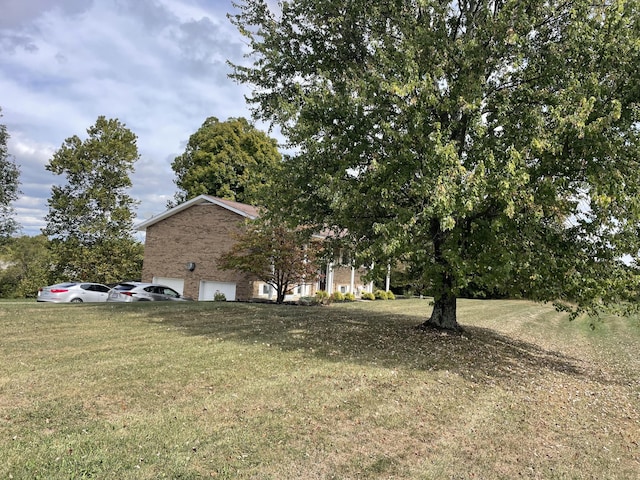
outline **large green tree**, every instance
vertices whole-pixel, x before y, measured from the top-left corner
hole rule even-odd
[[[223,122],[214,117],[209,117],[195,133],[191,136],[183,154],[175,158],[172,167],[176,175],[175,182],[179,189],[175,197],[174,205],[202,194],[207,194],[230,200],[256,205],[264,204],[263,198],[268,192],[274,175],[280,169],[281,157],[277,147],[277,142],[243,118],[231,118]]]
[[[125,278],[138,278],[141,268],[142,246],[133,238],[133,209],[136,203],[127,192],[131,185],[130,175],[139,156],[137,148],[137,137],[117,119],[109,119],[99,116],[94,126],[87,129],[87,138],[83,140],[76,136],[66,139],[45,168],[57,175],[64,175],[66,182],[62,185],[54,185],[48,203],[49,211],[46,217],[47,224],[43,231],[51,240],[59,277],[65,279],[90,280],[107,283],[119,281]]]
[[[5,124],[0,124],[0,241],[6,240],[10,236],[17,231],[18,225],[14,218],[15,212],[11,203],[18,199],[19,189],[19,180],[20,170],[13,159],[8,152],[8,144],[9,136]],[[0,118],[2,117],[1,108],[0,110]]]
[[[594,312],[604,305],[621,304],[635,288],[636,274],[621,259],[638,259],[640,208],[640,9],[638,0],[461,0],[453,1],[431,0],[301,0],[281,2],[278,11],[271,11],[266,0],[240,1],[232,20],[248,39],[254,61],[235,66],[234,78],[254,87],[250,100],[256,117],[279,125],[296,153],[287,161],[288,183],[276,205],[286,205],[297,221],[347,232],[362,254],[383,267],[395,260],[417,268],[435,295],[433,313],[423,326],[457,329],[456,298],[468,285],[555,302],[562,308]]]

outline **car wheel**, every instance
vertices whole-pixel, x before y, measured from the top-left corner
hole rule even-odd
[[[69,302],[74,303],[83,303],[83,300],[80,298],[74,298]]]

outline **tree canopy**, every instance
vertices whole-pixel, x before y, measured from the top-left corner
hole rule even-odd
[[[99,116],[94,126],[87,129],[88,137],[83,141],[77,136],[67,138],[45,168],[57,175],[64,175],[66,182],[62,185],[54,185],[48,203],[49,211],[46,217],[47,224],[43,231],[51,240],[54,257],[58,264],[58,274],[61,279],[91,280],[106,283],[119,281],[125,278],[138,278],[141,269],[142,255],[141,245],[133,237],[133,209],[136,203],[127,192],[131,185],[130,175],[139,156],[137,148],[137,137],[117,119],[109,119]]]
[[[9,136],[5,124],[0,124],[0,241],[5,240],[18,230],[18,225],[13,217],[15,212],[11,203],[18,199],[19,189],[19,182],[20,170],[13,159],[8,152],[8,144]],[[1,108],[0,110],[0,118],[2,117]]]
[[[248,223],[245,231],[239,235],[234,246],[219,259],[221,269],[236,270],[252,274],[276,290],[276,303],[283,303],[287,291],[297,286],[313,283],[317,278],[319,266],[317,262],[319,250],[319,242],[311,240],[309,232],[303,229],[288,229],[284,224],[273,224],[267,219],[260,218]]]
[[[572,0],[395,0],[387,2],[364,0],[301,0],[280,2],[279,11],[272,11],[266,0],[247,0],[236,3],[237,13],[230,18],[250,42],[252,63],[235,65],[234,78],[254,88],[249,98],[255,117],[279,125],[295,154],[285,162],[288,183],[271,209],[284,205],[295,222],[341,231],[357,244],[361,256],[383,266],[396,261],[415,267],[430,285],[435,298],[434,311],[424,325],[457,329],[456,298],[469,284],[555,303],[574,312],[595,312],[604,305],[622,304],[637,287],[636,272],[620,259],[638,258],[640,209],[640,71],[640,9],[638,0]]]
[[[281,156],[277,148],[277,142],[258,129],[243,118],[231,118],[223,122],[214,117],[209,117],[198,130],[190,138],[184,153],[176,158],[171,166],[176,175],[175,182],[180,191],[175,195],[175,203],[179,203],[202,194],[208,194],[221,198],[256,205],[262,205],[264,192],[270,186],[272,177],[280,168]]]

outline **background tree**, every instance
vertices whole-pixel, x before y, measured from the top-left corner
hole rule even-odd
[[[8,145],[9,135],[5,125],[0,124],[0,242],[8,238],[18,230],[18,225],[13,217],[14,211],[11,203],[18,199],[19,189],[19,177],[20,173],[19,169],[8,152]],[[0,110],[0,118],[2,117],[1,108]]]
[[[256,205],[262,205],[264,191],[269,189],[271,180],[280,168],[281,160],[276,141],[257,129],[244,118],[231,118],[222,123],[216,117],[209,117],[198,130],[190,138],[184,153],[176,158],[171,166],[176,175],[175,183],[180,190],[175,196],[174,205],[202,194],[207,194],[226,199]]]
[[[456,0],[402,0],[389,2],[322,0],[283,1],[275,14],[264,0],[246,0],[237,4],[238,13],[231,19],[248,39],[253,52],[253,65],[235,65],[234,79],[254,86],[250,100],[256,117],[277,124],[297,153],[285,164],[288,184],[271,209],[286,205],[296,222],[347,231],[360,246],[360,253],[383,268],[391,259],[416,267],[435,295],[433,314],[423,325],[457,329],[456,298],[468,285],[555,302],[563,309],[596,312],[604,305],[620,305],[637,284],[636,274],[619,260],[627,255],[637,261],[640,212],[640,73],[640,10],[638,0],[595,2],[588,0]]]
[[[283,303],[286,293],[294,287],[314,282],[318,274],[317,256],[319,251],[317,242],[312,242],[309,233],[301,229],[291,230],[285,227],[282,223],[274,224],[266,220],[258,219],[247,224],[246,231],[239,235],[236,244],[225,254],[220,257],[220,268],[228,270],[236,270],[254,275],[262,281],[273,287],[276,292],[276,303]]]
[[[142,245],[133,238],[133,208],[136,203],[126,192],[131,186],[130,173],[134,172],[134,162],[139,158],[136,135],[116,119],[109,119],[99,116],[95,125],[87,130],[88,138],[82,140],[76,136],[68,138],[46,166],[47,170],[66,177],[66,183],[61,186],[52,186],[52,197],[48,200],[49,212],[46,218],[47,224],[43,232],[51,238],[53,252],[57,263],[57,274],[62,279],[90,280],[106,283],[116,282],[125,278],[138,278],[141,270]]]
[[[8,239],[0,248],[0,298],[15,298],[36,297],[38,289],[43,286],[50,285],[56,281],[53,269],[54,262],[51,254],[49,240],[43,235],[35,236],[22,236]]]

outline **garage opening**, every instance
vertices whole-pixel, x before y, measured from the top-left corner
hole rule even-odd
[[[184,279],[167,277],[157,277],[153,276],[153,283],[163,285],[171,288],[177,291],[182,296],[184,292]]]
[[[204,281],[200,281],[199,298],[200,301],[213,301],[216,293],[217,292],[224,294],[227,301],[236,301],[236,283],[226,282]]]

